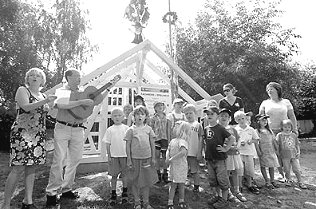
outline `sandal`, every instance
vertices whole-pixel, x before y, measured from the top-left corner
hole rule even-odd
[[[259,189],[253,186],[249,187],[248,186],[248,190],[254,194],[260,194]]]
[[[181,202],[178,204],[179,208],[187,208],[187,206],[185,202]]]
[[[238,192],[237,194],[236,192],[236,196],[241,202],[245,202],[248,200],[241,194],[243,193]]]
[[[134,209],[142,209],[141,205],[139,204],[135,205],[134,204]]]
[[[169,205],[168,204],[167,209],[174,209],[174,206],[173,205]]]
[[[273,181],[270,183],[274,186],[272,187],[279,188],[279,185],[274,181]]]
[[[301,189],[307,189],[307,186],[304,184],[300,182],[298,184]]]
[[[273,189],[275,187],[271,184],[273,183],[266,183],[265,186],[269,189]]]
[[[228,201],[236,203],[239,203],[240,201],[237,197],[230,193],[228,195],[228,199],[227,197]]]

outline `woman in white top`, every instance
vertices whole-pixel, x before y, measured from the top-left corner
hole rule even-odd
[[[282,98],[282,86],[278,83],[274,82],[270,82],[266,87],[266,91],[269,96],[269,99],[263,101],[260,106],[259,109],[259,114],[264,114],[269,116],[268,120],[269,126],[275,135],[281,132],[281,121],[286,120],[284,119],[289,119],[292,121],[293,125],[293,133],[294,131],[297,135],[298,134],[297,127],[297,122],[293,107],[290,101],[287,99]],[[284,174],[281,161],[279,159],[280,166],[282,166],[277,169],[282,177],[278,180],[282,182],[284,182],[285,181]]]

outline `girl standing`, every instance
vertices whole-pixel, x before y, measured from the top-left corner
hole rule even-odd
[[[307,189],[306,185],[302,183],[302,182],[299,159],[300,153],[299,141],[296,133],[293,132],[294,127],[292,122],[290,119],[286,119],[281,122],[281,128],[282,132],[279,133],[276,138],[279,146],[279,150],[285,173],[287,184],[287,186],[290,186],[294,184],[291,177],[291,167],[297,178],[298,182],[298,186],[302,189]]]
[[[133,112],[135,121],[133,125],[127,130],[125,138],[126,142],[127,162],[127,166],[130,168],[128,177],[131,182],[132,186],[132,191],[134,198],[135,204],[134,209],[140,209],[142,208],[147,209],[153,209],[149,204],[149,191],[150,187],[158,181],[157,172],[156,174],[155,167],[156,160],[155,157],[155,149],[154,138],[155,134],[150,126],[146,125],[146,121],[148,117],[149,113],[146,107],[140,105],[135,108]],[[140,196],[140,192],[142,192],[143,202],[143,208],[141,205]]]
[[[269,118],[270,117],[264,114],[259,114],[255,116],[257,120],[259,125],[257,130],[259,137],[258,144],[256,144],[257,152],[259,159],[261,172],[265,181],[265,184],[267,188],[272,189],[278,186],[274,180],[274,169],[275,167],[279,167],[279,165],[276,153],[278,152],[276,141],[274,135],[272,131],[269,127],[267,118]],[[270,177],[269,181],[266,171],[267,166],[268,168]]]
[[[166,157],[166,164],[170,164],[170,177],[171,183],[169,188],[169,192],[168,209],[174,209],[173,202],[174,197],[176,188],[178,187],[179,195],[179,208],[188,208],[184,201],[184,188],[187,177],[188,169],[187,157],[188,151],[188,139],[190,135],[191,130],[191,126],[188,122],[182,121],[178,121],[175,125],[176,138],[172,139],[168,147]]]

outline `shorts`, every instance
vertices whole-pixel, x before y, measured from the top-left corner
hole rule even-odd
[[[168,140],[166,139],[161,139],[156,141],[155,142],[155,146],[156,150],[160,150],[165,151],[168,149]]]
[[[213,187],[218,187],[223,190],[227,190],[230,186],[229,178],[228,175],[226,167],[226,163],[225,160],[208,160],[207,163],[209,179],[210,186]]]
[[[199,163],[197,159],[197,157],[189,156],[187,158],[188,165],[190,172],[190,173],[194,174],[198,172],[199,170]]]
[[[151,158],[143,159],[136,159],[132,158],[132,167],[128,169],[127,175],[128,180],[134,185],[136,185],[140,188],[145,187],[149,187],[156,183],[158,180],[158,176],[155,167],[152,165]]]
[[[117,176],[121,173],[124,176],[126,174],[127,164],[127,158],[125,157],[113,157],[110,162],[109,165],[109,175],[113,176]]]
[[[254,165],[254,156],[252,155],[241,155],[242,160],[244,164],[244,174],[248,176],[253,177],[255,176]]]

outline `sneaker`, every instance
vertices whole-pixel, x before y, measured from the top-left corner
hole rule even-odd
[[[287,180],[283,177],[279,177],[277,180],[282,183],[285,183],[286,181]]]
[[[307,186],[301,182],[298,183],[298,184],[301,189],[307,189]]]
[[[178,205],[178,207],[182,209],[183,207],[184,209],[187,208],[187,204],[184,202],[180,202]]]
[[[239,203],[240,201],[237,197],[230,193],[228,195],[228,201],[236,203]]]
[[[62,193],[61,198],[74,199],[80,198],[79,197],[79,196],[78,192],[69,191],[67,192]]]
[[[248,200],[241,194],[243,193],[240,192],[236,193],[236,197],[242,202],[246,202]]]
[[[212,205],[219,201],[221,198],[222,197],[216,196],[214,198],[213,196],[210,200],[209,199],[207,203],[209,204],[207,205]]]
[[[58,204],[57,196],[56,195],[52,196],[47,195],[46,198],[47,196],[46,207],[51,207],[59,205]]]
[[[254,194],[259,194],[260,193],[258,188],[257,188],[253,186],[249,187],[248,186],[248,190]]]
[[[213,204],[213,207],[216,209],[226,209],[229,205],[228,201],[224,200],[225,199],[220,198],[218,202],[217,200],[217,202]]]
[[[28,204],[22,203],[22,205],[21,209],[37,209],[37,207],[33,204]]]
[[[286,186],[291,187],[295,185],[294,181],[290,180],[286,180],[285,185]]]

